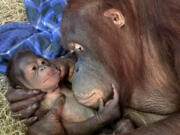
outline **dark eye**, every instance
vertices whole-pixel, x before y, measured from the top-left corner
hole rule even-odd
[[[41,64],[44,65],[45,63],[45,61],[42,61]]]
[[[34,65],[32,68],[33,72],[34,71],[37,69]]]

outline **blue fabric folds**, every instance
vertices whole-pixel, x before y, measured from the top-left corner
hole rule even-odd
[[[16,22],[0,26],[0,73],[5,73],[6,71],[8,61],[14,54],[16,52],[23,49],[29,49],[36,53],[37,54],[42,56],[48,59],[52,59],[58,56],[61,56],[66,54],[66,52],[60,44],[61,40],[61,35],[60,26],[62,15],[62,11],[63,9],[66,5],[66,0],[24,0],[28,22]]]

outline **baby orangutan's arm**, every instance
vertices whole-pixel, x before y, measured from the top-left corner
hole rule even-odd
[[[65,128],[68,135],[87,135],[91,134],[100,129],[114,120],[115,120],[119,117],[120,117],[119,99],[119,96],[117,91],[113,85],[114,96],[113,99],[107,102],[105,106],[104,105],[102,100],[100,101],[99,110],[95,116],[85,121],[76,123],[71,123],[66,121],[62,121],[63,124]]]
[[[29,127],[27,132],[26,135],[65,135],[65,132],[63,127],[60,121],[59,117],[61,114],[64,104],[64,97],[62,96],[58,98],[53,108],[40,120],[36,122],[36,123]]]

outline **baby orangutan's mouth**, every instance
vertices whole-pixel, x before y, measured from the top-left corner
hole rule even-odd
[[[56,70],[50,70],[48,74],[47,80],[46,78],[43,82],[44,83],[57,74],[58,74],[58,76],[60,71]]]

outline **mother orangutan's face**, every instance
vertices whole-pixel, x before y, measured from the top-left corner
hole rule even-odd
[[[104,67],[104,65],[98,62],[99,61],[95,59],[89,55],[88,54],[85,50],[84,50],[77,52],[78,59],[76,64],[75,65],[75,69],[72,82],[72,88],[75,95],[75,96],[80,103],[86,106],[95,107],[99,106],[98,105],[99,99],[102,98],[106,101],[111,95],[112,93],[112,89],[111,84],[113,83],[113,79],[112,78],[108,73]],[[80,44],[75,44],[78,45]]]
[[[114,25],[112,27],[118,29],[123,26],[125,22],[124,18],[119,11],[113,10],[108,10],[101,15],[97,17],[95,14],[95,9],[89,14],[89,8],[82,7],[82,11],[80,8],[73,10],[73,5],[68,5],[66,10],[64,12],[61,26],[62,34],[62,42],[65,48],[71,51],[75,51],[78,59],[75,65],[75,70],[72,82],[72,88],[76,98],[81,104],[92,107],[97,107],[100,98],[103,98],[106,102],[112,94],[112,83],[116,83],[114,77],[109,69],[109,63],[105,62],[108,58],[109,61],[114,58],[109,58],[106,52],[108,51],[107,47],[111,47],[111,44],[107,42],[102,35],[105,34],[98,31],[100,26],[102,26],[102,29],[107,29],[106,24]],[[113,36],[110,30],[108,35],[113,37]],[[91,11],[94,7],[92,2],[92,6]],[[100,18],[97,22],[96,18]],[[98,52],[100,53],[93,53]]]

